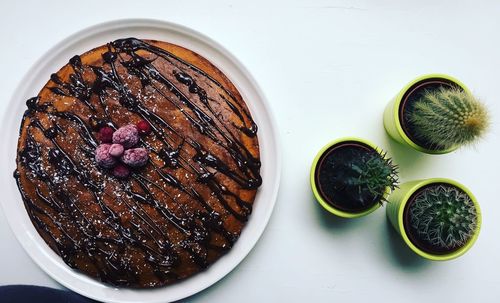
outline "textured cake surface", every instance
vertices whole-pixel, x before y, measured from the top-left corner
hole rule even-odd
[[[208,61],[192,51],[166,42],[128,38],[114,41],[74,57],[51,78],[37,96],[27,101],[27,109],[23,117],[18,144],[17,168],[14,174],[26,209],[36,229],[50,247],[71,267],[106,283],[120,286],[145,288],[168,285],[204,270],[232,248],[250,215],[257,189],[261,184],[257,128],[241,96],[227,77]],[[146,120],[151,127],[151,133],[142,137],[137,145],[148,150],[149,160],[145,167],[134,169],[128,178],[120,179],[95,163],[95,150],[99,143],[98,130],[106,125],[114,129]]]

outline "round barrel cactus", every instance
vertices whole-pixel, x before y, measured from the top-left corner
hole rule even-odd
[[[472,237],[476,230],[477,224],[477,214],[475,206],[472,200],[465,192],[454,186],[444,184],[427,187],[423,189],[415,198],[409,209],[409,214],[410,224],[416,233],[416,237],[423,242],[426,243],[439,250],[452,250],[463,246]]]

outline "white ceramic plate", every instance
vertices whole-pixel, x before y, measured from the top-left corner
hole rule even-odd
[[[6,216],[13,231],[24,248],[34,261],[53,278],[66,287],[87,297],[106,302],[167,302],[181,299],[196,293],[215,283],[237,266],[250,251],[264,230],[270,217],[277,197],[280,175],[280,157],[277,133],[273,119],[263,94],[253,78],[242,64],[219,44],[204,35],[179,25],[155,20],[134,19],[115,21],[96,25],[74,34],[56,45],[37,61],[28,72],[14,92],[3,121],[3,129],[8,130],[2,150],[2,184],[6,185],[1,202]],[[37,95],[51,74],[67,63],[71,57],[113,40],[132,36],[139,38],[163,40],[183,46],[200,54],[217,66],[235,85],[246,102],[259,129],[258,135],[261,152],[263,186],[258,190],[253,212],[239,239],[229,253],[221,258],[207,270],[177,284],[157,289],[141,290],[111,287],[77,272],[68,267],[57,254],[50,249],[36,231],[26,212],[12,174],[15,168],[15,159],[19,128],[27,99]]]

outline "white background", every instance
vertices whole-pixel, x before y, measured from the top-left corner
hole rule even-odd
[[[500,1],[433,1],[429,0],[393,1],[214,1],[87,1],[1,1],[0,6],[0,113],[4,114],[7,103],[24,73],[50,47],[75,31],[100,22],[123,18],[153,18],[166,20],[188,26],[205,34],[222,44],[247,66],[266,94],[277,121],[283,148],[283,174],[278,202],[265,233],[249,256],[230,274],[216,285],[182,302],[359,302],[369,300],[373,302],[500,302],[500,201],[497,192],[500,182],[499,140],[500,34]],[[308,182],[310,164],[317,151],[329,141],[342,136],[359,136],[373,141],[389,152],[400,166],[402,181],[430,177],[448,177],[460,181],[473,191],[482,207],[483,223],[481,234],[474,247],[464,256],[454,261],[438,263],[423,260],[412,253],[388,225],[383,208],[362,219],[342,220],[324,212],[313,199]],[[440,156],[424,155],[399,145],[387,138],[382,125],[382,113],[386,103],[408,82],[418,75],[432,72],[447,73],[463,81],[490,108],[493,118],[490,134],[475,147]],[[32,284],[60,287],[33,263],[17,242],[0,211],[0,284]]]

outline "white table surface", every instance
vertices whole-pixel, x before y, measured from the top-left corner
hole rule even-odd
[[[498,156],[500,107],[500,1],[482,1],[387,0],[379,1],[306,1],[101,1],[0,1],[0,72],[1,76],[0,109],[2,116],[16,86],[29,67],[50,47],[75,31],[100,22],[123,18],[155,18],[182,24],[204,33],[223,45],[246,65],[266,94],[277,121],[283,148],[283,173],[278,202],[266,231],[249,256],[231,273],[215,285],[183,302],[395,302],[399,299],[408,302],[500,302],[500,201],[498,197],[500,162]],[[483,224],[479,240],[467,254],[457,260],[441,263],[423,260],[410,251],[387,223],[384,209],[360,219],[342,220],[324,212],[313,199],[308,182],[310,164],[318,149],[332,139],[349,135],[359,136],[372,140],[388,151],[400,166],[402,181],[437,176],[453,178],[467,185],[479,199],[483,213]],[[401,146],[389,139],[384,132],[381,116],[386,103],[405,84],[416,76],[431,72],[447,73],[461,79],[491,110],[493,121],[489,135],[476,146],[443,156],[424,155]],[[33,263],[18,243],[0,211],[0,284],[30,284],[61,287]]]

